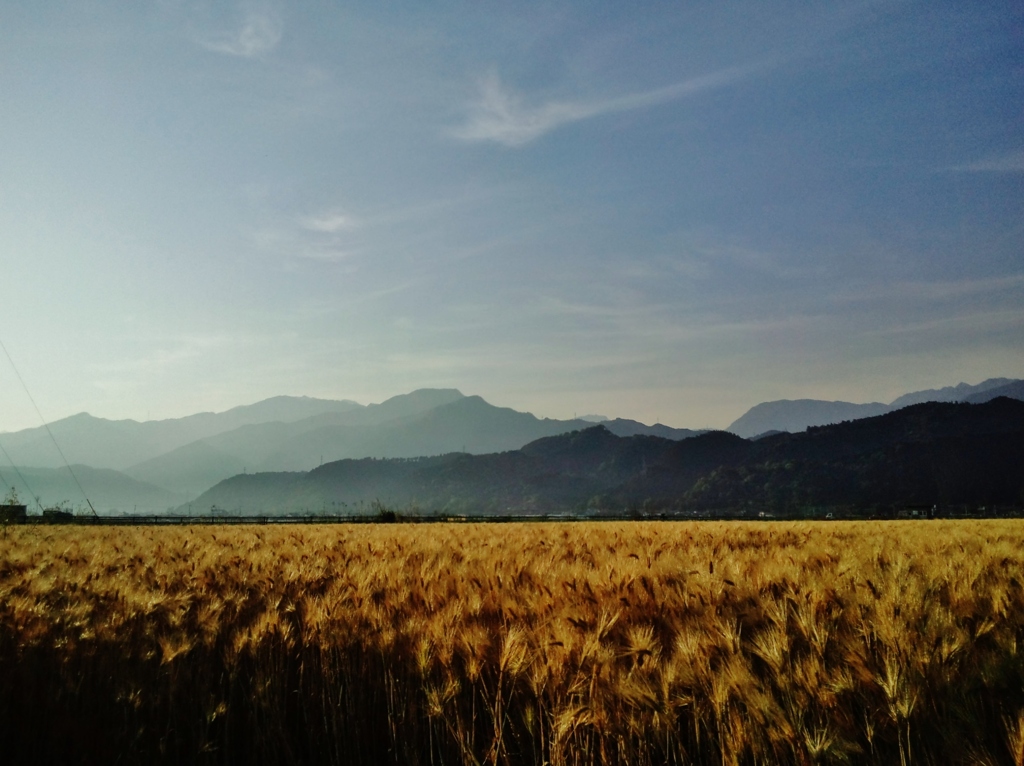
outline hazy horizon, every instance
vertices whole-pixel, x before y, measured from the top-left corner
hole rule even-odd
[[[0,306],[0,335],[47,422],[84,411],[108,419],[158,420],[232,408],[282,394],[373,403],[420,388],[455,388],[498,405],[557,419],[590,412],[685,428],[724,427],[758,403],[785,397],[884,403],[910,391],[1024,376],[1024,86],[1019,32],[1024,26],[1021,4],[842,2],[823,7],[730,1],[709,6],[543,3],[485,8],[476,4],[295,6],[273,1],[160,0],[147,5],[41,2],[0,10],[0,252],[6,291]],[[0,433],[38,426],[40,421],[6,359],[0,359]]]
[[[758,402],[735,416],[725,425],[719,426],[688,424],[665,423],[658,420],[644,421],[623,414],[590,413],[580,414],[577,410],[565,417],[551,416],[520,410],[541,419],[547,418],[564,421],[575,420],[588,421],[594,425],[598,425],[618,419],[633,420],[649,426],[662,425],[673,428],[697,430],[708,429],[723,429],[764,402]],[[350,398],[334,399],[301,395],[276,395],[256,402],[246,402],[221,410],[202,410],[161,418],[103,418],[109,420],[129,420],[137,422],[151,422],[163,420],[173,420],[198,415],[222,414],[232,410],[255,406],[276,399],[307,399],[315,401],[348,401],[362,407],[379,405],[392,397],[388,397],[379,401],[357,401]],[[964,386],[975,388],[988,380],[975,383],[960,382],[949,386],[936,386],[934,390]],[[816,399],[782,399],[789,402],[814,401],[830,404],[847,404],[847,402]],[[21,429],[7,430],[0,430],[0,435],[44,426],[37,418],[37,422]],[[485,397],[480,397],[495,407],[517,409],[501,402],[490,401]],[[454,390],[466,397],[481,396],[470,392],[465,392],[453,387],[445,390]],[[81,411],[63,417],[71,417],[85,415],[102,418],[92,413]],[[856,405],[871,404],[888,405],[892,402],[848,402]],[[415,390],[396,395],[398,397],[415,392]],[[902,392],[906,395],[921,392]],[[1007,380],[998,377],[989,380]],[[416,389],[420,390],[439,390],[437,389]]]

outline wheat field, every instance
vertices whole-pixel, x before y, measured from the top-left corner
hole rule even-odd
[[[0,531],[0,738],[7,763],[93,763],[586,764],[1024,764],[1024,522],[1011,520],[797,523],[706,522],[376,525],[169,528],[13,527]]]

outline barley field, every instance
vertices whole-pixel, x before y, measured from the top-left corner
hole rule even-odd
[[[11,527],[0,532],[0,739],[6,763],[547,764],[554,766],[680,764],[1024,764],[1024,520],[795,523],[547,523],[165,528]]]

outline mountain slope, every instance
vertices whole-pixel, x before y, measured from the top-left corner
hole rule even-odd
[[[276,397],[253,404],[237,407],[222,413],[201,413],[182,418],[141,422],[130,420],[110,421],[83,413],[53,422],[49,427],[69,462],[121,470],[197,440],[239,428],[244,425],[272,420],[287,422],[333,413],[341,413],[364,407],[354,402],[313,399],[308,397]],[[16,464],[56,467],[64,464],[43,426],[12,433],[0,434],[0,441]]]
[[[214,447],[205,441],[198,441],[130,467],[124,473],[133,478],[193,498],[226,477],[245,472],[248,466],[242,459]]]
[[[704,430],[697,430],[671,427],[658,423],[649,426],[634,420],[617,418],[610,420],[600,421],[610,432],[618,436],[634,436],[638,435],[657,436],[663,438],[677,440],[685,439],[701,434]]]
[[[292,438],[280,444],[278,451],[264,463],[277,469],[292,469],[318,464],[321,456],[327,461],[343,458],[382,457],[415,457],[457,452],[484,453],[516,449],[528,442],[546,435],[560,433],[580,427],[580,422],[539,419],[531,414],[491,405],[478,396],[469,396],[419,414],[397,419],[373,428],[356,428],[344,426],[327,426]]]
[[[780,434],[756,441],[750,456],[738,466],[717,470],[702,478],[685,500],[694,507],[745,508],[784,508],[825,506],[958,505],[1020,504],[1024,497],[1024,403],[1008,398],[998,398],[984,404],[952,403],[929,403],[914,405],[877,417],[847,423],[811,428],[801,434]]]
[[[409,458],[457,452],[480,454],[513,450],[542,437],[568,432],[590,424],[580,421],[564,421],[538,418],[531,414],[489,404],[479,396],[463,396],[456,391],[421,391],[362,409],[294,422],[251,425],[197,442],[128,470],[129,474],[171,489],[187,487],[199,492],[245,468],[250,472],[301,471],[340,459],[383,458]],[[617,420],[603,424],[612,429],[628,433],[659,432],[679,439],[697,432],[660,426],[646,426],[635,421]],[[216,476],[213,467],[222,467],[223,472]]]
[[[782,433],[753,442],[726,432],[711,432],[678,442],[649,436],[617,437],[601,425],[534,441],[517,450],[483,455],[456,453],[432,458],[336,461],[306,473],[234,476],[198,498],[196,506],[212,505],[238,513],[367,512],[375,501],[424,513],[530,513],[636,509],[797,512],[824,508],[890,508],[907,504],[971,505],[1020,504],[1024,496],[1024,402],[999,397],[985,404],[925,403],[867,419],[813,428],[798,434]]]
[[[847,402],[806,399],[794,400],[780,400],[757,404],[730,425],[727,430],[745,438],[750,438],[772,431],[800,432],[809,427],[875,416],[918,403],[968,401],[979,403],[1004,394],[997,393],[1009,385],[1008,392],[1014,390],[1012,386],[1021,382],[1005,378],[993,378],[976,385],[961,383],[955,386],[912,392],[899,397],[888,404],[879,403],[857,404]]]
[[[889,407],[896,409],[915,404],[930,402],[947,402],[966,401],[972,396],[988,392],[1015,382],[1011,379],[1005,378],[990,378],[976,385],[971,385],[964,383],[939,389],[933,389],[915,392],[903,395],[892,401]],[[990,395],[985,401],[996,397]]]
[[[763,403],[756,405],[729,426],[727,430],[744,438],[750,438],[771,430],[794,432],[802,431],[811,426],[869,417],[885,413],[889,410],[888,405],[880,403],[857,404],[838,401],[826,401],[807,399],[799,400],[782,400]]]
[[[74,465],[74,478],[66,467],[54,468],[19,467],[16,471],[11,467],[0,468],[0,477],[6,486],[14,486],[23,502],[27,504],[30,512],[37,513],[40,505],[46,507],[61,505],[80,513],[89,513],[85,498],[75,481],[76,477],[98,514],[125,513],[152,514],[164,513],[187,500],[188,494],[170,492],[154,485],[139,481],[111,469],[97,469],[82,465]],[[35,497],[40,498],[37,505]]]
[[[972,394],[964,398],[964,401],[975,404],[983,403],[998,397],[1005,397],[1024,401],[1024,379],[1007,383],[1003,385],[980,392]]]
[[[432,390],[424,389],[391,398],[382,403],[323,413],[302,419],[249,424],[184,445],[175,450],[129,467],[126,473],[171,489],[188,486],[195,494],[244,469],[271,471],[307,469],[320,463],[322,454],[329,460],[352,456],[361,457],[376,454],[359,449],[359,436],[371,436],[388,423],[427,412],[436,407],[459,401],[464,396],[455,389]],[[348,441],[338,445],[319,441],[318,432],[331,430],[351,436]],[[300,445],[299,454],[289,455],[284,444]]]

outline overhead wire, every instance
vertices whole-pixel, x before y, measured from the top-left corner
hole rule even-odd
[[[93,506],[78,478],[65,456],[29,390],[6,347],[0,338],[0,347],[5,355],[27,396],[66,467],[94,516],[97,515]],[[5,455],[17,472],[17,468],[4,449]],[[19,478],[25,481],[18,471]],[[39,504],[38,496],[35,501]]]
[[[0,450],[8,461],[23,485],[34,500],[41,512],[42,508],[40,497],[36,495],[6,450],[0,442]],[[4,479],[4,483],[12,489],[14,489],[14,485],[9,485]]]
[[[8,493],[7,497],[11,497],[10,492],[15,491],[15,487],[7,481],[2,472],[0,472],[0,482],[2,482],[3,486],[7,488],[9,492]]]

